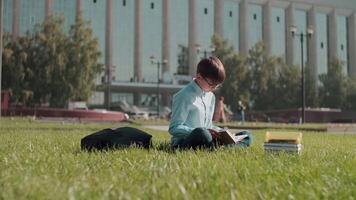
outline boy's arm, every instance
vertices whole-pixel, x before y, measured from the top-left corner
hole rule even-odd
[[[170,125],[169,129],[169,133],[174,136],[181,137],[187,136],[188,135],[192,132],[194,128],[190,127],[185,124],[185,122],[188,116],[189,111],[189,107],[190,107],[188,102],[184,97],[180,98],[178,97],[180,96],[177,96],[173,98],[172,112]]]
[[[213,124],[213,122],[211,118],[210,125],[209,129],[212,129],[217,132],[224,130],[224,129],[217,126]],[[213,105],[212,107],[213,109],[211,110],[212,114],[212,116],[213,116],[215,109],[215,96],[213,96],[211,100],[211,105]]]

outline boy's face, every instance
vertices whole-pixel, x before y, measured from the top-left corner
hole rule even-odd
[[[198,84],[202,89],[205,92],[209,92],[214,90],[220,87],[221,85],[222,84],[217,84],[212,80],[208,78],[201,76],[203,75],[197,74],[196,79]]]

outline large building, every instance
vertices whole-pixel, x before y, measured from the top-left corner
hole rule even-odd
[[[103,55],[102,61],[106,66],[106,72],[103,76],[98,78],[98,90],[92,100],[97,102],[125,100],[131,103],[157,102],[154,97],[157,92],[157,75],[162,80],[159,86],[159,93],[164,104],[169,104],[171,95],[181,87],[178,80],[191,79],[195,71],[195,66],[199,58],[206,56],[211,52],[211,38],[215,31],[229,41],[239,54],[244,54],[259,41],[264,41],[269,54],[282,57],[289,64],[301,65],[301,43],[297,36],[293,38],[289,28],[295,25],[298,33],[306,33],[309,26],[315,32],[308,42],[304,39],[306,67],[310,67],[313,76],[316,80],[318,75],[327,72],[328,62],[338,59],[345,61],[343,70],[346,75],[356,75],[356,0],[200,0],[4,0],[4,32],[10,32],[16,36],[34,28],[35,24],[40,23],[48,16],[55,14],[62,14],[65,18],[65,28],[68,29],[74,22],[76,15],[81,14],[86,20],[90,20],[95,34],[98,38]],[[186,49],[188,65],[184,70],[178,68],[179,62],[183,58],[178,56]],[[105,85],[110,85],[110,90],[105,89]],[[152,56],[156,59],[152,62]]]

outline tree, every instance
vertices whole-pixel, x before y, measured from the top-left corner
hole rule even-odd
[[[216,56],[221,60],[224,65],[226,73],[226,78],[220,90],[220,95],[224,96],[226,105],[230,105],[232,110],[237,110],[238,102],[240,100],[247,102],[249,98],[249,91],[246,85],[247,72],[246,63],[246,59],[240,56],[234,51],[232,46],[228,44],[228,42],[217,35],[213,35],[212,42],[216,50],[212,53]]]
[[[28,67],[29,57],[30,52],[31,54],[32,48],[33,39],[28,33],[24,36],[18,37],[16,41],[12,40],[11,34],[5,34],[4,37],[3,63],[2,81],[2,89],[7,90],[11,90],[12,95],[10,100],[18,106],[19,103],[23,105],[28,103],[33,95],[33,91],[29,88],[29,76],[31,76],[31,69]]]
[[[306,102],[305,102],[307,107],[317,107],[319,106],[318,95],[318,89],[317,80],[315,80],[312,74],[312,70],[310,66],[309,66],[305,68],[305,94]]]
[[[224,59],[224,64],[226,72],[226,78],[222,88],[221,89],[221,95],[224,96],[226,104],[230,105],[232,110],[237,110],[238,106],[238,101],[240,100],[245,103],[249,101],[250,95],[246,82],[247,82],[247,74],[248,72],[245,64],[247,60],[237,54],[232,54],[232,55]]]
[[[34,75],[31,82],[35,100],[38,103],[43,103],[49,101],[50,107],[65,107],[67,102],[70,97],[69,84],[66,79],[65,74],[68,61],[68,57],[77,55],[71,55],[67,52],[69,41],[67,34],[63,31],[64,17],[50,17],[37,27],[34,34],[35,43],[34,52],[30,57],[33,64],[31,66]]]
[[[180,75],[188,75],[189,73],[188,53],[188,49],[187,47],[183,45],[179,45],[180,53],[178,55],[178,61],[177,74]]]
[[[356,111],[356,77],[351,77],[348,82],[347,93],[346,100],[346,104],[344,108],[348,110],[351,110]]]
[[[2,84],[2,90],[7,90],[11,89],[13,94],[12,96],[12,100],[16,102],[17,102],[19,98],[18,94],[20,93],[22,87],[21,84],[23,82],[24,76],[24,68],[23,64],[25,56],[20,56],[21,52],[21,45],[18,43],[12,42],[11,37],[11,35],[5,34],[4,33],[3,40],[3,44],[2,67],[2,78],[1,76]]]
[[[93,35],[88,23],[83,21],[81,18],[77,18],[76,24],[72,26],[69,34],[63,31],[63,17],[50,17],[41,24],[36,26],[35,30],[32,34],[28,33],[24,36],[19,37],[16,41],[11,41],[5,42],[5,48],[3,53],[4,63],[3,62],[4,69],[3,76],[5,79],[2,87],[12,89],[15,102],[20,101],[21,97],[30,99],[32,104],[41,104],[47,102],[53,107],[65,107],[69,100],[77,100],[86,101],[90,96],[95,84],[95,79],[103,69],[103,65],[99,63],[100,53],[97,40]]]
[[[339,60],[337,60],[330,64],[327,74],[318,75],[322,85],[319,90],[320,98],[321,102],[321,106],[325,107],[334,108],[341,108],[346,104],[347,84],[348,80],[347,76],[343,74],[342,70],[343,62]]]
[[[296,66],[289,66],[284,63],[282,65],[281,63],[281,68],[278,73],[278,79],[276,84],[274,88],[274,90],[276,90],[275,94],[275,98],[274,109],[278,109],[295,108],[300,107],[301,103],[300,97],[301,89],[301,83],[300,68]]]
[[[98,62],[102,54],[100,53],[98,39],[94,37],[93,32],[91,28],[89,23],[84,21],[80,16],[76,20],[76,24],[72,26],[69,35],[68,54],[76,56],[69,56],[65,75],[67,82],[70,83],[69,91],[71,92],[69,96],[71,100],[82,101],[86,101],[91,95],[95,87],[95,79],[103,70],[104,65]]]
[[[225,98],[225,102],[230,105],[233,110],[237,110],[237,104],[238,100],[242,100],[246,104],[252,109],[263,110],[293,108],[298,107],[300,90],[300,72],[298,68],[294,66],[287,66],[281,58],[268,55],[262,42],[258,43],[250,50],[247,58],[238,55],[229,44],[218,36],[214,35],[212,41],[215,47],[214,55],[220,58],[225,67],[226,73],[226,79],[220,92]]]
[[[279,58],[268,55],[262,42],[258,42],[250,51],[248,56],[247,61],[249,72],[249,81],[251,97],[255,109],[259,110],[274,109],[278,103],[276,101],[276,89],[278,82],[278,73],[280,69],[283,61]]]

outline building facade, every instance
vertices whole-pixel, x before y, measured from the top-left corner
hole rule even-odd
[[[182,88],[181,82],[190,80],[194,74],[197,61],[211,52],[211,38],[214,33],[220,34],[224,39],[228,40],[235,50],[241,54],[246,55],[249,49],[261,40],[265,43],[269,54],[282,57],[288,64],[301,65],[301,48],[300,41],[290,33],[289,28],[294,25],[297,29],[297,33],[306,33],[308,27],[313,27],[314,35],[308,40],[304,40],[305,51],[304,55],[306,67],[310,68],[314,78],[317,79],[318,75],[327,72],[328,63],[336,59],[344,61],[343,73],[352,76],[356,76],[356,0],[196,0],[4,0],[4,31],[12,33],[14,37],[32,30],[36,24],[41,23],[47,16],[60,14],[65,17],[65,29],[69,30],[78,14],[82,15],[86,20],[90,20],[94,33],[98,38],[103,55],[102,60],[106,67],[106,71],[98,79],[98,88],[91,101],[95,103],[113,102],[122,100],[139,105],[157,103],[155,99],[158,93],[163,103],[168,106],[173,93]],[[183,60],[185,52],[187,63],[186,70],[181,70]]]

